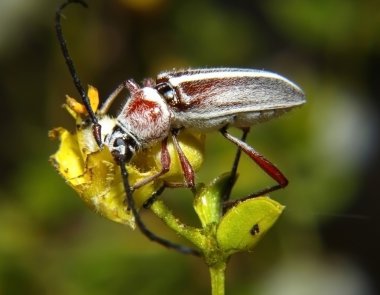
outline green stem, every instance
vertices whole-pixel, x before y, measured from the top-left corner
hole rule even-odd
[[[200,229],[186,225],[179,221],[179,219],[175,217],[169,208],[165,204],[162,200],[156,200],[150,208],[153,213],[157,216],[169,227],[178,234],[191,242],[200,249],[204,249],[206,242],[206,237],[202,233]]]
[[[225,293],[225,276],[226,262],[222,262],[211,266],[209,266],[210,275],[211,277],[211,281],[212,295],[224,295]]]

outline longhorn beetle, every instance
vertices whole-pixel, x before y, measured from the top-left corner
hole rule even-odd
[[[81,0],[68,0],[57,9],[56,16],[56,31],[61,49],[72,78],[91,119],[94,138],[100,147],[107,146],[120,167],[128,206],[132,212],[139,228],[148,238],[165,246],[186,253],[201,255],[196,250],[172,243],[156,235],[145,227],[135,207],[133,196],[133,190],[153,181],[167,172],[170,167],[170,157],[167,147],[168,136],[172,138],[184,174],[185,186],[194,190],[194,172],[191,165],[181,149],[177,139],[178,132],[184,128],[197,130],[203,132],[219,131],[225,138],[237,146],[238,150],[231,174],[235,175],[241,151],[245,153],[265,171],[278,184],[243,198],[247,199],[286,187],[289,182],[279,169],[245,142],[245,138],[251,126],[278,116],[305,103],[305,97],[301,89],[293,83],[281,76],[270,72],[250,69],[226,68],[213,68],[191,69],[163,72],[154,79],[146,79],[141,87],[132,79],[126,80],[110,95],[96,114],[91,107],[86,93],[78,77],[61,29],[61,12],[69,3],[78,3],[87,8],[87,3]],[[137,150],[148,147],[157,142],[161,142],[161,156],[162,170],[156,174],[130,186],[126,166]],[[101,117],[107,113],[112,103],[124,89],[128,90],[130,95],[116,118],[116,123],[110,131],[102,132]],[[227,132],[229,125],[244,130],[243,139],[238,139]],[[159,195],[163,191],[162,187],[155,195]],[[225,199],[226,202],[229,194],[230,188]],[[225,202],[227,206],[233,204]]]

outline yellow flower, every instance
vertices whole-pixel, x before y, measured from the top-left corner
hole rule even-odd
[[[84,105],[67,96],[65,108],[76,121],[77,130],[73,134],[61,127],[55,128],[49,132],[49,138],[60,139],[60,146],[57,152],[50,157],[50,161],[59,173],[66,181],[93,210],[111,220],[134,227],[134,220],[127,208],[124,201],[126,198],[119,168],[107,147],[100,149],[94,139],[91,127],[86,120],[87,112]],[[137,182],[157,173],[161,168],[160,156],[161,152],[161,143],[159,142],[150,148],[138,151],[127,166],[131,185]],[[168,148],[171,158],[170,172],[134,191],[135,202],[138,209],[165,181],[184,183],[183,174],[176,151],[171,140],[168,140]],[[199,169],[203,161],[204,141],[204,134],[184,130],[178,137],[182,149],[195,171]],[[99,104],[99,98],[97,89],[89,85],[88,95],[92,109],[96,112]],[[97,118],[102,126],[102,131],[106,133],[111,131],[115,123],[115,119],[108,116]]]

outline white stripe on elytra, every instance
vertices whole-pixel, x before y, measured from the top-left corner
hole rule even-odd
[[[277,74],[265,71],[258,70],[240,71],[228,71],[228,69],[225,71],[214,71],[203,73],[192,73],[188,75],[183,75],[179,77],[171,77],[169,80],[170,84],[175,87],[184,82],[199,81],[207,79],[218,79],[231,78],[254,77],[264,77],[276,79],[281,80],[291,85],[298,90],[302,91],[298,86],[289,80],[282,76]]]

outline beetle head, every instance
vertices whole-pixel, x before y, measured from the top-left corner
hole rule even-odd
[[[129,162],[132,157],[135,153],[137,149],[137,144],[135,139],[130,135],[121,130],[117,125],[111,134],[107,135],[105,139],[105,143],[108,147],[113,156],[117,162],[123,161],[124,162]]]

